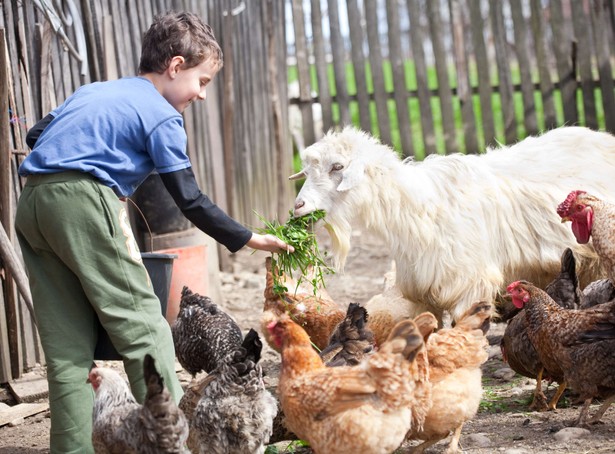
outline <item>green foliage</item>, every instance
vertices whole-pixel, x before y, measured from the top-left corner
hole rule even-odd
[[[280,224],[277,220],[267,221],[261,215],[256,215],[266,224],[264,228],[257,229],[258,233],[265,234],[271,234],[291,245],[296,249],[293,253],[272,253],[272,271],[274,282],[273,293],[278,294],[288,293],[288,289],[284,284],[283,279],[284,275],[291,277],[299,270],[301,274],[296,280],[298,285],[303,282],[310,282],[315,296],[319,288],[325,288],[324,275],[334,273],[334,270],[325,263],[324,258],[319,249],[313,227],[316,222],[325,217],[325,211],[319,210],[301,217],[294,217],[291,210],[289,220],[284,224]]]
[[[415,158],[419,160],[425,158],[425,148],[421,125],[421,109],[417,97],[408,99],[410,125],[399,125],[395,103],[392,99],[387,101],[393,145],[397,151],[401,151],[400,128],[409,128],[413,143]],[[436,152],[443,154],[447,152],[445,145],[440,102],[438,96],[431,96],[431,106],[436,137]],[[352,62],[346,62],[345,71],[347,90],[350,95],[355,95],[359,89],[373,94],[372,70],[370,64],[366,63],[367,87],[357,87],[354,69]],[[490,98],[494,117],[496,141],[506,143],[504,132],[505,128],[500,94],[495,90]],[[458,145],[460,152],[475,151],[465,149],[465,143],[463,121],[461,117],[461,100],[456,96],[452,96],[452,104]],[[513,106],[517,128],[517,134],[520,139],[528,135],[523,120],[525,113],[521,91],[513,94]],[[471,98],[475,117],[479,150],[485,150],[485,141],[483,134],[483,118],[479,94],[473,94]],[[416,68],[412,60],[404,60],[405,88],[409,90],[417,90]],[[599,130],[605,128],[604,108],[600,89],[596,88],[594,97]],[[539,130],[545,130],[543,101],[540,91],[534,91],[534,100]],[[559,90],[555,89],[552,94],[555,105],[557,125],[564,125],[562,98]],[[388,92],[393,91],[393,73],[390,61],[384,60],[382,70],[385,86]],[[438,86],[437,74],[435,66],[429,66],[426,72],[427,85],[430,90],[435,90]],[[379,132],[378,118],[374,102],[370,102],[371,133],[378,136]],[[580,126],[586,123],[582,90],[578,89],[577,94],[577,106]],[[328,82],[332,96],[336,94],[334,66],[330,63],[327,68]],[[349,106],[352,124],[359,126],[359,107],[357,102],[351,102]],[[453,89],[457,87],[457,77],[454,65],[450,65],[447,73],[449,82],[447,88]],[[478,69],[475,63],[471,62],[469,68],[470,83],[472,87],[478,86]],[[310,81],[312,90],[319,92],[315,66],[310,65]],[[521,80],[520,71],[517,66],[510,66],[512,84],[519,84]],[[298,78],[296,66],[288,66],[288,81],[292,82]],[[338,104],[334,103],[332,107],[333,121],[337,124],[340,120]],[[496,87],[499,83],[497,72],[492,68],[490,78],[492,87]],[[538,74],[533,74],[533,81],[539,80]]]
[[[272,454],[295,453],[298,447],[302,447],[309,446],[309,442],[302,440],[294,440],[289,443],[285,448],[281,450],[275,445],[270,445],[266,447],[265,454]]]

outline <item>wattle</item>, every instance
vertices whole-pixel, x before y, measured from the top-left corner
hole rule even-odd
[[[588,243],[590,238],[591,232],[591,228],[590,224],[591,220],[581,222],[574,220],[572,222],[572,231],[576,239],[579,244],[584,244]]]

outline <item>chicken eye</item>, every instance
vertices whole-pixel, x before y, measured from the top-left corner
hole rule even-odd
[[[339,171],[343,169],[344,167],[344,165],[340,163],[336,163],[332,165],[331,169],[332,173],[334,171]]]

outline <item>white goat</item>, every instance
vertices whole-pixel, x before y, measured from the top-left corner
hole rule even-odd
[[[331,132],[301,153],[303,170],[290,178],[307,178],[295,201],[294,215],[301,216],[320,209],[326,211],[327,228],[331,236],[334,264],[342,271],[350,246],[352,224],[356,222],[385,240],[397,265],[396,283],[405,297],[412,302],[412,316],[430,310],[442,321],[443,312],[448,311],[455,320],[476,300],[493,301],[502,287],[512,281],[522,278],[543,286],[559,272],[562,250],[571,246],[577,258],[582,282],[602,275],[598,259],[591,245],[579,245],[569,229],[560,222],[555,209],[571,190],[578,189],[615,201],[615,136],[581,127],[561,127],[537,137],[530,137],[512,146],[489,150],[481,155],[428,156],[423,162],[402,162],[394,151],[370,135],[349,126],[340,131]]]

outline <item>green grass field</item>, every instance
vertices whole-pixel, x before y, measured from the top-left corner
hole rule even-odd
[[[421,159],[425,156],[420,119],[421,113],[418,98],[411,98],[408,102],[410,125],[416,159]],[[431,102],[436,139],[437,153],[446,154],[443,132],[440,104],[438,97],[432,97]],[[499,93],[494,93],[491,100],[497,141],[505,144],[503,119],[501,113],[501,102]],[[400,127],[394,100],[388,100],[388,108],[393,144],[396,150],[401,151]],[[523,122],[524,109],[521,92],[515,92],[513,98],[517,128],[517,136],[521,139],[527,135]],[[478,135],[479,150],[484,150],[485,142],[482,132],[482,115],[479,95],[473,95],[473,108]],[[465,152],[460,104],[458,97],[453,97],[453,108],[457,130],[460,151]],[[417,88],[414,65],[412,61],[405,61],[406,88],[413,91]],[[541,94],[535,91],[536,114],[539,130],[544,130],[544,112]],[[346,77],[349,95],[357,94],[357,90],[352,63],[346,63]],[[604,113],[600,91],[599,89],[594,91],[599,129],[604,127]],[[384,62],[383,71],[387,93],[393,91],[393,77],[390,62]],[[558,126],[564,124],[563,110],[560,92],[555,90],[554,99]],[[370,102],[370,114],[373,134],[379,136],[375,102]],[[428,70],[428,88],[437,89],[437,77],[435,68],[431,66]],[[577,104],[580,125],[585,123],[582,93],[578,89]],[[353,125],[359,125],[359,109],[357,101],[350,104],[350,111]],[[335,87],[333,65],[327,67],[331,95],[335,95]],[[315,67],[310,68],[311,85],[313,90],[318,93],[318,87]],[[478,77],[476,68],[474,64],[470,69],[470,84],[477,87]],[[291,82],[297,79],[297,66],[289,66],[287,79]],[[456,87],[455,71],[453,67],[448,71],[450,88]],[[373,92],[370,68],[367,64],[366,71],[368,92]],[[518,69],[512,68],[512,82],[516,84],[520,83],[520,75]],[[339,110],[337,104],[332,106],[334,123],[339,123]],[[490,77],[492,87],[497,85],[497,74]]]

